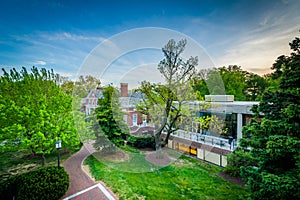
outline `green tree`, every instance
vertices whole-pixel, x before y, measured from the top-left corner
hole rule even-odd
[[[1,90],[0,118],[1,122],[0,127],[0,141],[3,143],[2,148],[23,148],[30,149],[33,154],[40,155],[42,159],[42,165],[45,165],[45,155],[51,153],[55,148],[55,143],[59,138],[64,146],[71,145],[76,145],[79,143],[74,124],[72,112],[72,100],[71,96],[64,94],[55,82],[56,77],[52,71],[48,71],[44,68],[39,71],[34,66],[29,74],[24,66],[20,72],[12,68],[9,73],[3,69],[4,75],[0,78]]]
[[[67,94],[72,95],[75,97],[83,98],[87,96],[91,89],[95,89],[96,87],[100,86],[101,82],[100,80],[90,75],[82,76],[84,75],[79,76],[77,80],[73,81],[71,80],[67,77],[61,76],[58,74],[56,76],[56,81],[57,85],[59,85],[62,90],[63,91]]]
[[[73,96],[74,96],[78,97],[83,98],[87,96],[91,89],[95,89],[96,87],[100,86],[101,82],[100,80],[90,75],[85,76],[81,75],[74,83]]]
[[[263,95],[259,105],[252,108],[256,116],[263,112],[264,116],[262,120],[253,120],[249,125],[244,128],[243,133],[245,138],[240,141],[241,148],[251,147],[250,155],[259,162],[256,166],[252,166],[242,167],[242,176],[247,179],[251,194],[251,199],[299,199],[300,193],[300,155],[299,151],[300,145],[300,134],[299,130],[300,114],[300,92],[299,88],[300,82],[300,58],[299,49],[300,41],[297,37],[290,45],[293,51],[290,56],[282,56],[278,58],[273,66],[277,66],[272,76],[279,80],[279,85],[276,90],[273,88],[266,91]]]
[[[189,117],[189,113],[185,101],[194,99],[194,94],[190,82],[195,74],[195,67],[198,63],[198,57],[191,57],[185,61],[181,56],[181,55],[185,48],[186,44],[186,40],[181,40],[177,43],[172,39],[161,49],[164,55],[164,59],[158,64],[158,69],[165,81],[165,84],[154,84],[144,81],[141,85],[139,89],[145,96],[142,103],[138,106],[138,110],[151,117],[152,122],[155,126],[156,149],[160,151],[161,145],[167,145],[170,134],[177,130],[179,121],[184,117]],[[161,136],[162,132],[166,132],[165,140],[161,143]]]
[[[218,70],[221,76],[224,83],[225,90],[226,94],[230,95],[234,95],[235,99],[235,100],[239,101],[246,100],[246,96],[244,93],[244,91],[246,87],[246,72],[242,70],[240,66],[234,65],[229,65],[226,69],[226,67],[219,68]]]
[[[207,77],[210,72],[210,70],[206,69],[201,69],[192,80],[191,82],[192,84],[193,90],[195,93],[197,100],[203,101],[205,99],[204,97],[209,94],[209,92],[208,87],[206,83]]]
[[[107,86],[103,88],[103,98],[98,100],[99,107],[97,108],[96,109],[96,113],[97,119],[99,123],[101,131],[103,132],[107,139],[117,145],[123,145],[125,140],[127,139],[129,132],[128,128],[123,119],[124,114],[120,109],[119,95],[116,90],[113,86]],[[100,134],[98,138],[99,139],[103,139]]]
[[[209,94],[216,95],[222,95],[226,94],[235,96],[235,100],[239,101],[248,100],[252,101],[256,100],[261,97],[262,94],[268,86],[269,84],[266,78],[259,76],[259,75],[242,70],[240,66],[234,65],[230,65],[227,67],[223,67],[211,69],[200,70],[197,75],[193,80],[193,88],[196,93],[198,100],[204,100],[204,96]],[[273,81],[273,79],[268,79],[269,81]]]
[[[74,120],[74,124],[80,139],[82,143],[89,143],[90,141],[95,139],[97,134],[97,130],[95,124],[97,124],[98,123],[96,117],[95,112],[91,112],[89,116],[86,116],[85,113],[80,110],[81,106],[81,99],[77,97],[73,97],[73,110],[72,112]]]
[[[266,79],[256,74],[252,73],[248,73],[247,77],[246,78],[246,87],[245,92],[244,90],[246,96],[246,100],[250,101],[254,101],[258,100],[266,89],[268,85]]]

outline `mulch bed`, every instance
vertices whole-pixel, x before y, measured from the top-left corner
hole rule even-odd
[[[157,152],[155,151],[156,152],[148,153],[146,156],[146,160],[152,163],[157,166],[166,166],[172,163],[174,159],[170,158],[168,154],[164,152],[162,152],[162,158],[157,158]]]
[[[219,175],[224,179],[236,184],[243,186],[245,186],[245,182],[242,181],[240,177],[232,177],[225,173],[226,172],[221,171]]]

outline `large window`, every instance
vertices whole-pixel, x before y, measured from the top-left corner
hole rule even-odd
[[[232,136],[234,138],[238,137],[237,136],[237,131],[236,133],[237,127],[237,114],[235,113],[225,113],[227,114],[221,113],[214,113],[207,111],[203,111],[205,112],[198,112],[198,116],[200,117],[207,116],[215,115],[222,121],[224,121],[224,128],[227,128],[228,130],[228,136]],[[212,135],[215,136],[219,137],[219,135]]]

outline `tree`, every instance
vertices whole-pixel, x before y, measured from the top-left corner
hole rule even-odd
[[[198,63],[198,57],[191,57],[185,61],[181,56],[181,55],[185,48],[186,44],[186,40],[180,40],[177,44],[172,38],[162,49],[165,58],[158,64],[158,69],[164,79],[165,84],[154,84],[144,81],[141,85],[138,90],[144,94],[145,96],[142,103],[138,106],[138,110],[145,114],[150,116],[152,121],[155,125],[156,150],[160,150],[161,146],[167,144],[170,134],[177,130],[179,119],[189,115],[185,101],[194,99],[194,96],[190,81],[195,74],[195,67]],[[161,143],[161,136],[162,132],[166,132],[165,140]]]
[[[221,76],[224,83],[225,90],[226,94],[233,95],[234,95],[235,99],[235,100],[239,101],[246,100],[246,96],[244,93],[244,91],[246,87],[246,72],[242,70],[240,66],[234,65],[229,65],[226,69],[226,67],[219,68],[218,70]]]
[[[55,82],[56,77],[52,71],[48,71],[44,68],[39,71],[36,67],[32,68],[29,74],[24,66],[20,72],[12,68],[9,73],[3,69],[4,74],[0,79],[1,88],[0,117],[1,122],[0,127],[0,142],[5,143],[0,147],[5,148],[23,148],[30,149],[33,154],[42,156],[42,165],[45,165],[45,155],[51,153],[55,148],[55,143],[59,138],[64,146],[69,145],[75,145],[79,144],[78,138],[74,124],[72,112],[72,100],[71,96],[64,94]]]
[[[101,82],[100,80],[90,75],[84,76],[83,75],[79,76],[78,80],[74,81],[71,80],[67,77],[60,76],[58,73],[56,77],[56,82],[66,94],[73,95],[73,97],[76,97],[83,98],[87,96],[91,89],[95,89],[96,87],[100,86]]]
[[[73,96],[77,96],[82,98],[87,96],[91,89],[95,89],[96,87],[100,86],[101,82],[100,80],[90,75],[85,76],[85,78],[83,75],[79,76],[79,79],[74,82]]]
[[[98,100],[99,107],[97,108],[96,109],[96,114],[98,122],[99,122],[100,128],[108,140],[109,140],[118,146],[124,144],[124,140],[126,140],[128,136],[129,132],[128,128],[123,119],[124,114],[120,109],[119,96],[116,90],[113,86],[107,86],[103,88],[103,98]],[[101,134],[99,138],[97,139],[102,139]]]
[[[236,101],[240,101],[244,100],[253,101],[260,97],[267,87],[268,85],[267,80],[259,75],[242,70],[240,66],[234,65],[230,65],[227,67],[223,67],[207,70],[209,69],[200,70],[197,75],[193,80],[193,88],[196,93],[198,100],[203,100],[205,95],[213,94],[214,95],[221,95],[225,94],[230,95],[234,95]]]
[[[199,100],[203,101],[205,96],[209,94],[209,90],[207,85],[206,82],[206,81],[211,70],[207,69],[206,69],[199,70],[199,71],[194,78],[193,76],[192,82],[193,92],[194,90],[197,100]]]
[[[250,101],[255,101],[259,99],[267,87],[268,85],[267,81],[262,77],[256,74],[252,73],[247,73],[246,82],[246,90],[245,88],[246,99]]]
[[[73,97],[73,110],[72,112],[74,120],[74,124],[80,139],[82,143],[88,143],[96,138],[97,132],[96,124],[98,123],[96,117],[95,112],[91,112],[89,116],[86,116],[84,112],[80,111],[81,105],[80,106],[81,100],[81,99],[77,97]]]
[[[265,114],[262,120],[253,120],[249,125],[244,128],[243,133],[246,138],[241,139],[240,144],[242,148],[251,147],[250,154],[254,159],[258,161],[257,165],[253,166],[242,167],[241,172],[242,176],[247,179],[251,194],[251,199],[299,199],[300,193],[300,155],[299,151],[300,145],[300,131],[299,127],[300,117],[300,92],[299,88],[300,82],[300,56],[299,51],[300,41],[297,37],[290,45],[293,51],[290,56],[280,56],[273,66],[274,72],[272,76],[279,80],[279,84],[277,90],[273,88],[266,91],[263,95],[259,105],[253,107],[253,111],[257,116],[261,113]]]

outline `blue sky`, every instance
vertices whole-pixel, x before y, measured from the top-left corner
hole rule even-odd
[[[52,68],[59,74],[73,78],[82,71],[82,67],[87,61],[92,51],[104,41],[116,35],[132,29],[148,27],[156,27],[176,31],[193,40],[202,47],[209,57],[213,66],[206,66],[202,63],[203,67],[226,66],[233,64],[241,65],[243,69],[260,74],[268,73],[272,64],[277,57],[283,54],[289,54],[289,48],[288,44],[294,37],[299,37],[300,21],[300,1],[294,0],[238,0],[211,0],[207,1],[197,0],[178,1],[160,0],[125,0],[121,1],[87,0],[65,0],[61,1],[45,0],[2,0],[0,10],[0,67],[5,69],[34,66]],[[161,53],[157,47],[149,50],[144,49],[137,53],[130,52],[125,55],[120,55],[119,59],[113,61],[111,65],[115,65],[110,71],[114,76],[108,74],[104,76],[101,70],[103,82],[116,82],[116,78],[123,79],[130,70],[138,68],[140,74],[150,68],[156,69],[156,64],[163,58]],[[140,34],[136,39],[136,43],[154,39]],[[163,44],[167,44],[167,38],[161,37],[165,40]],[[134,78],[138,74],[132,74],[130,78]]]

